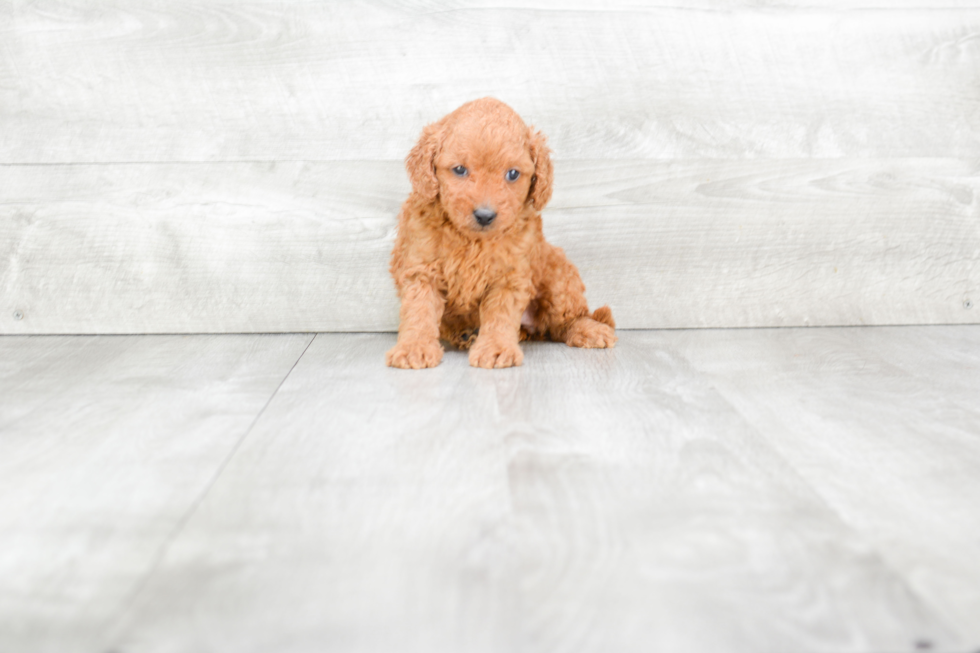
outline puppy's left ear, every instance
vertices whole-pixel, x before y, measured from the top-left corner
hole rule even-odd
[[[553,168],[549,149],[547,145],[545,136],[535,129],[529,128],[528,143],[530,155],[535,164],[535,171],[532,177],[531,185],[528,196],[529,201],[539,210],[543,209],[552,196]]]

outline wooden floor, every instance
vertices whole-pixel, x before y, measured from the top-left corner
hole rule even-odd
[[[382,365],[391,334],[148,336],[9,336],[0,338],[0,651],[21,652],[602,651],[738,652],[980,650],[980,326],[624,332],[613,351],[581,351],[554,344],[529,343],[523,368],[497,371],[472,370],[461,353],[449,352],[439,368],[420,372],[393,371]]]

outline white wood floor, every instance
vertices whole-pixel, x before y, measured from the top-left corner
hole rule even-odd
[[[242,651],[629,651],[980,651],[980,326],[624,332],[613,351],[581,351],[550,343],[529,343],[523,368],[499,371],[472,370],[463,354],[449,352],[439,368],[417,373],[383,367],[392,334],[161,336],[9,336],[0,338],[0,650],[103,653]]]

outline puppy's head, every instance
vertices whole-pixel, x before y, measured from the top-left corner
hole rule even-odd
[[[528,127],[508,105],[491,98],[485,98],[465,104],[441,120],[426,127],[419,141],[406,159],[406,165],[415,193],[430,202],[438,201],[458,230],[474,237],[482,237],[506,231],[528,211],[542,209],[550,198],[553,175],[550,154],[542,134]]]

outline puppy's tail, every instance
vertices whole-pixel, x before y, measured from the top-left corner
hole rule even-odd
[[[595,320],[603,323],[615,329],[615,322],[612,315],[611,309],[607,306],[602,306],[594,311],[591,317]]]

